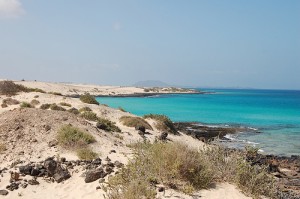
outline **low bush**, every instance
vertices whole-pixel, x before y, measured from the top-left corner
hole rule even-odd
[[[108,194],[109,198],[135,198],[135,194],[139,194],[141,198],[155,198],[155,184],[162,183],[166,186],[177,189],[186,193],[191,194],[194,189],[207,188],[212,183],[213,177],[213,172],[210,168],[208,163],[204,161],[201,155],[198,151],[191,149],[184,145],[177,143],[156,143],[152,144],[145,142],[147,143],[139,143],[134,147],[135,157],[131,162],[116,175],[109,178],[108,185]]]
[[[34,108],[34,106],[27,102],[22,102],[20,105],[21,108]]]
[[[245,161],[240,161],[237,167],[235,178],[235,182],[242,191],[251,196],[255,196],[253,197],[258,198],[263,195],[272,198],[274,198],[276,193],[275,181],[267,172],[267,168],[256,165],[253,165],[253,166],[249,163]]]
[[[92,160],[98,157],[99,155],[96,153],[91,149],[87,147],[79,149],[75,152],[77,152],[77,157],[78,155],[79,159],[84,160]]]
[[[12,81],[0,81],[0,95],[4,95],[11,96],[15,95],[19,92],[28,92],[28,88],[26,88],[26,87],[22,85],[16,84]]]
[[[50,108],[51,104],[45,103],[47,104],[43,104],[40,106],[40,110],[41,109],[45,110]]]
[[[149,114],[144,116],[145,119],[150,118],[155,120],[156,121],[156,125],[155,126],[157,129],[161,131],[165,131],[172,134],[178,134],[178,132],[175,127],[173,123],[168,117],[164,115],[153,114]]]
[[[62,102],[58,104],[62,106],[70,107],[73,105],[70,104],[65,102]]]
[[[92,109],[88,107],[82,107],[84,108],[80,108],[79,111],[80,112],[85,112],[92,111]]]
[[[74,108],[72,108],[67,111],[76,115],[77,115],[81,112],[77,111],[79,110],[77,109],[73,107]]]
[[[48,92],[48,94],[57,95],[58,96],[62,96],[62,94],[58,92]]]
[[[96,126],[97,128],[110,132],[121,132],[120,128],[115,125],[115,123],[107,119],[102,118],[98,118]]]
[[[276,191],[276,187],[274,183],[274,179],[267,173],[266,168],[256,165],[252,166],[246,159],[241,152],[235,151],[233,152],[219,146],[215,146],[198,151],[191,149],[187,146],[179,143],[156,143],[152,144],[145,142],[132,145],[135,156],[133,160],[116,175],[109,178],[108,185],[105,189],[109,198],[119,199],[124,198],[134,198],[135,194],[139,194],[146,197],[155,195],[155,184],[162,184],[179,190],[190,195],[195,190],[204,188],[208,188],[210,184],[218,182],[228,182],[236,184],[244,193],[255,198],[259,198],[263,196],[275,198]]]
[[[89,111],[85,112],[83,112],[79,115],[82,117],[86,119],[86,120],[93,121],[97,121],[98,119],[97,114],[93,112]]]
[[[120,119],[120,120],[125,126],[132,127],[144,126],[146,129],[153,130],[153,129],[149,123],[142,118],[138,117],[126,116],[122,116]]]
[[[35,106],[41,103],[37,100],[35,99],[34,99],[29,103],[34,106]]]
[[[43,90],[38,88],[27,88],[27,92],[34,92],[47,93]]]
[[[59,130],[57,134],[57,139],[59,143],[62,147],[69,148],[75,148],[85,146],[96,141],[94,137],[89,133],[79,129],[70,125],[63,125]]]
[[[18,100],[10,98],[7,98],[3,100],[3,104],[4,103],[8,105],[16,105],[20,103]]]
[[[96,98],[88,93],[85,94],[80,96],[80,100],[85,103],[90,104],[95,104],[99,105],[99,102],[95,99]]]
[[[66,109],[62,107],[57,105],[58,104],[53,103],[55,104],[51,104],[50,107],[51,110],[64,111],[66,111]]]

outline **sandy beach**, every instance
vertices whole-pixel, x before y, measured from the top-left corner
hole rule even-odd
[[[79,159],[74,152],[65,149],[55,144],[53,145],[48,144],[55,140],[56,133],[62,124],[69,124],[84,129],[90,133],[96,138],[96,142],[91,144],[91,148],[99,153],[103,163],[108,156],[112,163],[116,161],[126,165],[128,161],[132,158],[132,151],[127,145],[142,140],[142,138],[134,128],[125,126],[118,120],[123,116],[133,116],[132,114],[101,105],[87,104],[80,101],[80,99],[39,92],[21,92],[11,98],[20,102],[30,102],[35,99],[40,103],[33,108],[19,108],[20,104],[12,105],[0,109],[0,133],[2,144],[5,144],[6,148],[0,155],[0,169],[1,173],[0,184],[0,190],[5,190],[10,181],[12,172],[18,172],[20,166],[30,163],[36,163],[44,161],[46,158],[51,157],[59,158],[63,157],[68,161],[75,161]],[[105,192],[99,188],[100,184],[97,180],[91,183],[85,183],[84,178],[85,164],[75,166],[68,170],[71,174],[70,178],[60,183],[54,182],[50,182],[45,178],[37,178],[39,185],[29,185],[25,188],[19,188],[13,191],[9,191],[7,195],[0,197],[7,198],[15,198],[20,197],[25,199],[36,198],[104,198]],[[93,94],[108,94],[112,92],[126,94],[137,92],[142,92],[142,89],[129,87],[110,87],[90,85],[80,85],[38,82],[15,82],[33,88],[38,88],[48,92],[59,92],[64,95],[89,92]],[[62,102],[67,103],[77,109],[88,107],[99,116],[116,123],[123,133],[120,138],[115,132],[109,133],[103,130],[95,128],[95,123],[67,112],[61,111],[38,109],[43,104],[58,104]],[[220,183],[214,188],[194,193],[202,198],[212,198],[214,199],[229,198],[248,198],[237,189],[234,185],[226,183]],[[204,143],[187,135],[180,133],[180,136],[169,134],[168,139],[172,142],[179,142],[187,144],[191,147],[196,149],[203,148]],[[171,189],[167,189],[162,193],[158,193],[157,198],[190,198],[192,197]],[[152,142],[156,139],[160,131],[154,128],[146,135],[146,139]],[[34,179],[29,175],[19,177],[18,182]],[[4,95],[0,95],[0,102],[8,97]],[[154,126],[155,121],[147,119],[148,122]],[[90,92],[96,88],[101,91]]]

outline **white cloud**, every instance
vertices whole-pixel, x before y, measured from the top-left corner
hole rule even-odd
[[[21,0],[0,0],[0,18],[16,18],[24,14],[25,12],[20,1]]]

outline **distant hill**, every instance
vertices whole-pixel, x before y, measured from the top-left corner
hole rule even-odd
[[[171,86],[166,83],[161,81],[153,80],[148,80],[146,81],[140,81],[134,84],[133,85],[133,86],[138,87],[169,87]]]

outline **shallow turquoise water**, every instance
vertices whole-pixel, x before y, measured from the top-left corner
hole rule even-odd
[[[236,141],[235,145],[242,146],[246,143],[254,144],[266,153],[273,153],[283,155],[300,154],[300,91],[276,90],[261,90],[217,89],[203,89],[206,91],[212,91],[216,93],[203,95],[199,94],[187,94],[165,95],[142,98],[133,97],[127,98],[118,98],[108,97],[96,98],[100,103],[107,104],[112,107],[121,107],[128,111],[141,116],[150,113],[164,114],[169,116],[174,121],[193,121],[206,124],[219,125],[245,126],[255,128],[262,133],[259,134],[255,133],[244,132],[230,138]]]

